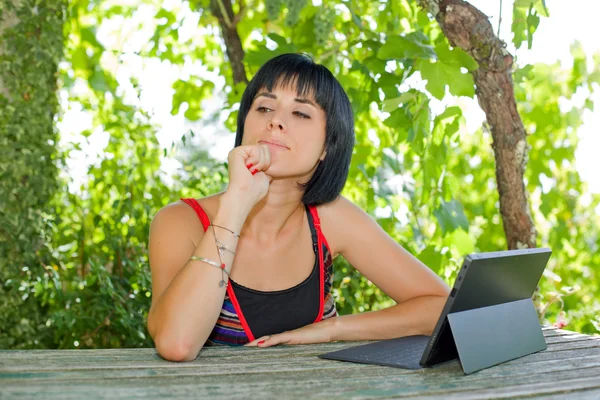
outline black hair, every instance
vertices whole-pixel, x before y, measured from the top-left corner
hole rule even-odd
[[[266,62],[259,70],[249,83],[242,96],[238,114],[235,147],[241,145],[244,132],[244,123],[255,97],[261,88],[265,88],[271,92],[276,85],[286,86],[295,81],[298,96],[302,97],[312,93],[316,102],[325,111],[326,117],[325,141],[326,157],[319,164],[311,179],[305,183],[298,183],[300,189],[305,191],[301,201],[306,205],[314,206],[331,202],[336,199],[342,190],[347,180],[354,143],[354,118],[352,108],[347,95],[341,85],[329,70],[325,66],[315,63],[308,55],[291,53],[277,56]]]

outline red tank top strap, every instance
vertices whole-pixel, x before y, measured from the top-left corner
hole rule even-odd
[[[316,206],[309,206],[309,209],[313,218],[313,222],[315,227],[317,231],[317,234],[325,244],[329,250],[329,246],[327,241],[321,229],[320,220]]]
[[[315,228],[317,232],[318,246],[318,251],[320,274],[320,299],[319,312],[315,322],[316,323],[322,320],[324,311],[324,295],[325,273],[324,261],[322,244],[325,243],[327,247],[328,247],[320,226],[320,221],[317,210],[315,206],[309,206],[309,210],[310,210]]]
[[[208,217],[196,199],[192,198],[181,198],[182,202],[183,201],[192,207],[198,216],[203,225],[205,233],[206,231],[210,225],[210,221]]]

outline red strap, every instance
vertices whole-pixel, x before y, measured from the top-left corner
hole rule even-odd
[[[321,321],[323,316],[324,310],[324,289],[325,273],[323,255],[323,250],[322,245],[323,241],[327,243],[321,231],[320,225],[320,221],[316,207],[312,206],[309,206],[309,209],[313,218],[313,222],[317,231],[318,245],[318,250],[320,273],[320,301],[319,312],[317,317],[314,323]],[[326,244],[328,248],[330,247]]]
[[[317,208],[313,206],[309,206],[309,209],[313,217],[313,221],[315,226],[317,230],[318,235],[321,237],[322,242],[324,242],[327,248],[330,249],[330,248],[326,239],[326,238],[322,232],[320,223],[320,219],[318,213]]]
[[[227,287],[227,292],[237,314],[244,331],[250,342],[256,340],[244,316],[232,286],[230,283]]]
[[[208,217],[196,199],[192,198],[181,198],[182,202],[183,201],[192,207],[198,216],[203,225],[205,233],[210,225],[210,221]]]

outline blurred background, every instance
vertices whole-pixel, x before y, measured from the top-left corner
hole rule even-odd
[[[349,177],[343,194],[370,214],[387,233],[451,285],[465,254],[509,248],[500,208],[491,128],[478,102],[472,73],[480,66],[469,54],[451,45],[437,21],[418,2],[406,0],[166,0],[19,0],[5,0],[0,7],[0,348],[89,348],[154,346],[144,325],[151,299],[151,277],[146,254],[149,223],[160,208],[183,197],[202,197],[227,188],[226,154],[233,148],[237,110],[244,87],[265,61],[284,52],[304,52],[329,68],[347,91],[355,112],[356,142]],[[517,107],[527,135],[528,156],[523,178],[536,245],[554,249],[535,300],[541,322],[581,332],[600,334],[600,139],[600,112],[594,109],[600,98],[600,42],[596,41],[599,5],[592,1],[524,0],[470,1],[488,17],[493,30],[513,57],[512,76]],[[395,303],[357,272],[342,256],[335,260],[334,294],[340,315],[384,308]]]

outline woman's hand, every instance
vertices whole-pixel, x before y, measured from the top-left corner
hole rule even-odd
[[[306,344],[327,343],[333,341],[334,318],[311,324],[298,329],[284,332],[277,334],[264,336],[246,344],[247,347],[255,347],[264,348],[282,344],[294,345],[301,344]]]
[[[254,145],[239,146],[230,151],[228,155],[229,173],[229,185],[226,191],[233,194],[237,199],[249,202],[248,206],[251,208],[259,201],[266,196],[272,178],[263,172],[269,168],[271,161],[269,145],[260,144]]]

